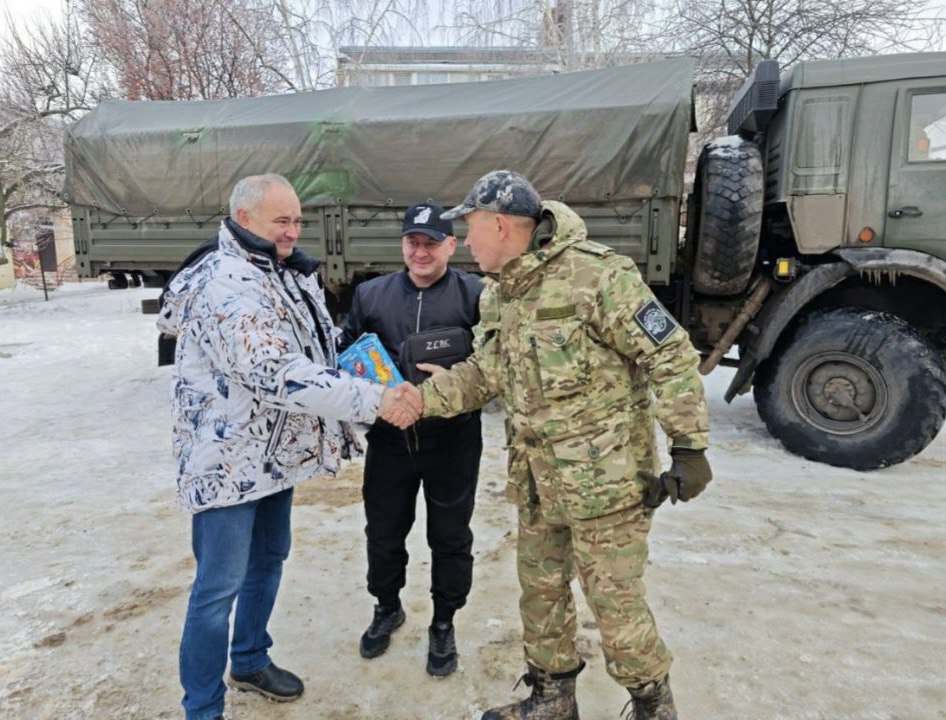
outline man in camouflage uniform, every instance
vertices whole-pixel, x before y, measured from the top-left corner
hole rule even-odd
[[[421,384],[425,415],[450,416],[478,408],[495,395],[502,397],[508,415],[509,477],[507,496],[519,506],[518,571],[522,592],[520,603],[528,671],[523,679],[534,689],[526,700],[485,712],[482,720],[578,718],[574,680],[584,665],[575,647],[576,615],[569,583],[576,572],[600,631],[609,674],[631,693],[634,720],[677,718],[667,676],[672,656],[661,640],[644,597],[643,574],[653,509],[668,496],[686,501],[700,493],[712,477],[704,452],[707,442],[707,413],[696,353],[687,336],[651,293],[632,260],[586,238],[585,223],[565,204],[541,200],[525,177],[504,169],[481,177],[462,204],[441,216],[445,219],[463,217],[469,226],[466,242],[482,270],[499,275],[482,293],[476,350],[469,359]],[[672,469],[659,476],[654,430],[655,415],[671,442]]]

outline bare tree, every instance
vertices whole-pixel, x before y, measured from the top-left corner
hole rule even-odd
[[[937,39],[940,28],[928,21],[930,2],[907,0],[673,0],[665,10],[664,32],[673,49],[697,55],[718,71],[740,80],[748,76],[761,59],[777,59],[783,68],[805,59],[819,59],[929,49]]]
[[[268,4],[274,8],[284,30],[280,37],[285,53],[292,57],[295,74],[299,78],[298,89],[312,89],[334,85],[339,48],[346,45],[366,47],[391,46],[421,46],[433,44],[446,38],[432,21],[427,0],[256,0],[261,5]],[[360,59],[354,58],[356,67]]]
[[[98,46],[115,70],[120,94],[131,99],[182,99],[245,96],[271,92],[299,92],[334,85],[338,48],[344,45],[424,44],[429,35],[420,29],[428,30],[426,0],[83,0],[87,19]]]
[[[698,106],[705,125],[717,126],[733,94],[761,59],[777,59],[783,68],[802,60],[933,49],[942,43],[944,23],[929,0],[683,0],[494,0],[486,4],[478,0],[458,0],[451,27],[459,43],[483,47],[518,47],[545,54],[550,62],[565,70],[594,67],[667,55],[688,55],[698,58]]]
[[[5,81],[0,87],[0,247],[10,248],[9,227],[13,217],[35,209],[64,207],[60,189],[63,169],[61,147],[62,128],[92,107],[104,90],[104,82],[99,63],[85,44],[74,8],[67,1],[61,20],[51,18],[12,30],[0,43],[0,70]],[[8,14],[6,20],[9,27],[15,28]]]
[[[654,6],[650,0],[498,0],[494,3],[484,4],[475,0],[459,0],[451,27],[460,43],[482,47],[521,47],[545,53],[551,62],[564,70],[606,66],[651,53],[655,43],[641,30]]]
[[[700,59],[698,82],[701,114],[710,134],[717,131],[733,94],[761,59],[776,59],[783,70],[802,60],[858,56],[895,52],[928,50],[937,46],[942,37],[942,22],[931,22],[931,2],[909,0],[670,0],[656,9],[653,36],[665,50],[694,56]]]
[[[249,96],[292,89],[278,62],[272,57],[270,39],[278,36],[280,29],[269,12],[259,12],[256,7],[243,0],[84,0],[83,9],[92,41],[114,70],[120,95],[129,99],[173,100]]]

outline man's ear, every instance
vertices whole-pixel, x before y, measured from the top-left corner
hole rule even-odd
[[[501,213],[496,213],[494,216],[500,238],[503,239],[509,237],[511,228],[510,218],[508,216]]]

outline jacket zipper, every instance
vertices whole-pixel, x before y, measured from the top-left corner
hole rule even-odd
[[[273,458],[285,426],[289,410],[279,410],[277,416],[276,421],[264,452],[263,461],[263,472],[271,473],[273,466]],[[285,292],[284,300],[288,300],[287,307],[287,313],[293,333],[303,352],[310,360],[314,360],[314,354],[310,346],[304,340],[294,314],[295,310],[295,305],[288,290],[283,277],[279,274],[279,279]],[[314,316],[313,321],[318,324],[319,319]],[[273,270],[278,274],[278,270]]]
[[[410,427],[410,431],[405,430],[405,439],[409,453],[413,451],[419,452],[419,436],[416,427],[416,423]],[[415,332],[420,332],[420,323],[423,298],[423,290],[419,290],[416,298],[418,304],[415,322]],[[410,434],[413,434],[414,442],[412,449]]]

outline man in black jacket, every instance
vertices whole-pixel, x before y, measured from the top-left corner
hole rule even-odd
[[[377,420],[367,433],[363,493],[367,522],[368,590],[377,599],[373,619],[360,641],[360,655],[369,659],[386,651],[391,635],[406,619],[398,594],[404,585],[408,554],[404,543],[415,518],[416,496],[422,482],[427,511],[427,536],[432,555],[433,618],[429,629],[428,674],[447,676],[458,666],[452,615],[465,604],[472,580],[472,533],[470,526],[482,446],[480,416],[478,411],[449,419],[427,418],[405,431]],[[451,222],[439,219],[444,209],[431,203],[417,203],[408,209],[403,220],[401,243],[406,269],[363,282],[357,288],[343,328],[342,350],[365,332],[374,332],[397,363],[402,343],[409,334],[440,327],[460,327],[470,330],[478,321],[478,298],[483,286],[478,276],[447,266],[457,247]]]

